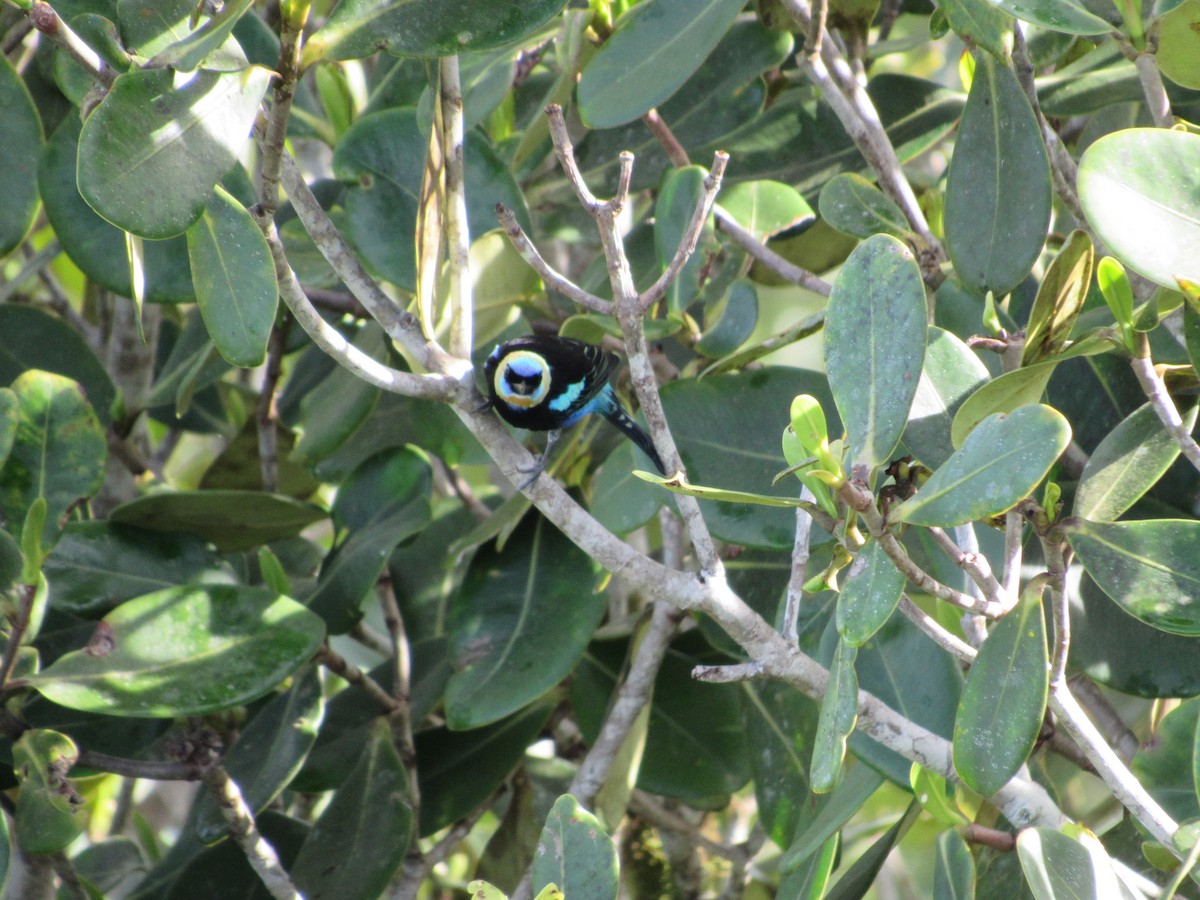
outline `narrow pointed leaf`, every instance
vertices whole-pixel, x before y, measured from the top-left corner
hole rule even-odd
[[[1091,241],[1085,231],[1077,230],[1072,233],[1047,271],[1039,288],[1028,322],[1021,364],[1026,366],[1055,355],[1062,349],[1084,305],[1090,284],[1094,265],[1094,252]]]
[[[912,801],[900,819],[871,845],[847,870],[829,893],[825,895],[825,900],[855,900],[864,896],[874,883],[892,851],[905,835],[920,815],[921,809],[920,805]]]
[[[866,764],[855,763],[838,786],[833,791],[824,805],[807,828],[798,834],[794,842],[787,850],[780,862],[780,871],[786,873],[796,870],[850,819],[879,788],[886,781],[881,773]]]
[[[291,875],[298,889],[307,897],[336,897],[340,900],[373,900],[381,894],[403,861],[412,839],[413,815],[408,800],[408,774],[393,745],[387,724],[381,719],[374,724],[368,739],[368,749],[320,816],[305,840],[291,869]]]
[[[1065,418],[1054,409],[1041,405],[1023,406],[1010,414],[990,416],[979,425],[947,462],[937,469],[916,496],[892,509],[890,519],[914,524],[947,527],[997,515],[1010,509],[1032,492],[1070,442],[1071,428]]]
[[[857,649],[839,640],[830,668],[826,691],[822,702],[814,744],[811,766],[812,790],[817,793],[827,793],[836,787],[841,779],[848,735],[853,731],[857,718],[858,683],[854,665]]]
[[[830,387],[849,438],[854,461],[874,466],[886,461],[896,446],[905,427],[923,363],[926,337],[926,299],[920,272],[909,250],[892,236],[875,235],[856,248],[844,264],[830,296],[825,326],[824,351]]]
[[[946,245],[960,279],[980,297],[990,290],[1001,299],[1028,275],[1044,244],[1051,211],[1051,188],[1048,160],[1037,121],[1014,73],[987,54],[975,53],[976,66],[947,178],[945,217]]]
[[[1076,490],[1073,511],[1075,515],[1093,521],[1103,522],[1116,520],[1159,481],[1179,455],[1179,446],[1165,429],[1151,405],[1147,403],[1127,417],[1105,437],[1093,452],[1085,466]],[[1190,432],[1196,423],[1198,408],[1193,406],[1183,418],[1185,428]]]
[[[161,239],[181,234],[201,216],[217,181],[237,163],[272,74],[263,68],[252,68],[242,72],[220,73],[202,70],[187,76],[180,74],[178,84],[170,69],[134,70],[118,77],[109,93],[84,124],[80,139],[78,190],[97,213],[116,226],[144,238]],[[155,203],[137,201],[152,191]]]
[[[103,484],[107,451],[105,436],[97,417],[78,384],[70,379],[39,370],[30,370],[19,376],[11,385],[17,399],[17,426],[12,445],[0,474],[0,509],[12,534],[18,538],[30,506],[40,497],[47,504],[41,542],[48,548],[53,545],[67,513],[77,504],[93,496]]]
[[[860,647],[883,625],[898,605],[905,583],[904,576],[900,574],[877,541],[871,541],[858,555],[846,574],[846,580],[838,597],[836,613],[836,624],[843,641],[854,647]]]
[[[1184,635],[1200,635],[1200,556],[1195,552],[1200,540],[1200,522],[1192,520],[1151,520],[1109,524],[1074,519],[1066,527],[1067,537],[1084,567],[1104,592],[1128,613],[1158,629]]]
[[[180,586],[127,601],[103,618],[86,648],[66,653],[29,681],[46,698],[73,709],[116,715],[153,718],[197,715],[238,706],[267,693],[312,656],[325,636],[322,620],[296,602],[259,589],[228,585]]]
[[[476,554],[449,611],[448,629],[454,670],[445,698],[447,723],[458,731],[491,723],[527,705],[565,677],[579,659],[605,611],[605,598],[594,591],[589,578],[593,565],[587,556],[540,516],[531,516],[501,550],[490,544]]]
[[[1049,688],[1048,655],[1040,589],[1027,589],[1016,608],[992,628],[969,671],[960,700],[953,738],[953,759],[955,770],[970,788],[985,797],[991,796],[1008,782],[1025,762],[1033,748],[1042,723]]]
[[[549,815],[539,841],[532,870],[533,891],[538,891],[551,884],[556,885],[565,895],[582,900],[608,900],[618,895],[618,862],[613,842],[594,815],[580,805],[576,798],[568,794],[558,797]]]
[[[199,308],[207,329],[222,356],[233,365],[247,367],[259,366],[265,357],[267,341],[274,323],[278,297],[274,266],[265,238],[246,209],[224,189],[217,186],[203,214],[187,231],[189,255]]]

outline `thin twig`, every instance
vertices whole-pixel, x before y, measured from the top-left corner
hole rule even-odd
[[[43,0],[34,0],[28,12],[29,18],[35,28],[62,49],[96,81],[109,88],[115,80],[116,75],[103,61],[99,55],[70,28],[58,15],[51,5]]]
[[[78,766],[119,775],[129,778],[140,778],[158,781],[193,781],[201,778],[201,772],[196,766],[183,762],[163,760],[142,760],[130,759],[84,749],[79,752]]]
[[[718,204],[712,209],[717,228],[728,236],[733,243],[784,280],[825,297],[830,295],[832,288],[831,284],[813,273],[798,266],[771,250],[740,225],[724,208]]]
[[[265,221],[273,220],[280,198],[279,186],[281,165],[285,154],[286,133],[297,84],[301,74],[299,66],[303,22],[294,22],[290,16],[282,15],[280,23],[280,47],[276,65],[276,76],[273,83],[273,99],[264,126],[260,127],[262,153],[258,210],[260,229]]]
[[[928,528],[928,532],[937,544],[959,568],[963,569],[982,593],[982,599],[1000,605],[1006,612],[1015,605],[1017,595],[1007,593],[992,572],[986,557],[975,549],[966,551],[957,544],[941,528]],[[972,528],[969,537],[976,546]]]
[[[445,221],[449,269],[449,304],[451,312],[449,352],[462,359],[470,359],[474,341],[473,288],[469,257],[470,240],[465,189],[465,137],[462,88],[460,78],[458,56],[452,55],[439,59],[439,96],[443,129],[443,146],[445,154]]]
[[[1138,332],[1136,351],[1130,362],[1138,381],[1159,419],[1183,454],[1194,467],[1200,470],[1200,446],[1191,436],[1182,419],[1161,378],[1155,370],[1150,355],[1149,342],[1145,334]]]
[[[366,673],[329,648],[326,643],[318,653],[317,660],[332,672],[338,675],[351,684],[364,690],[384,714],[391,716],[398,712],[401,705],[394,697]]]
[[[276,393],[282,370],[282,358],[285,347],[285,330],[278,322],[270,332],[263,378],[256,410],[255,421],[257,432],[262,483],[264,491],[273,492],[278,491],[278,455]]]
[[[964,664],[972,664],[977,652],[972,646],[948,631],[939,623],[913,602],[905,593],[901,598],[899,606],[901,613],[944,649]]]
[[[514,213],[502,204],[496,206],[497,217],[514,247],[522,258],[542,279],[546,286],[580,306],[601,314],[612,315],[613,311],[612,303],[597,296],[576,284],[553,268],[541,255],[533,243],[525,233]]]
[[[68,896],[74,900],[90,900],[90,896],[73,864],[65,852],[60,851],[49,855],[51,864],[62,885]]]
[[[791,644],[798,644],[798,628],[799,612],[803,597],[803,586],[805,582],[805,571],[809,558],[812,515],[802,507],[797,507],[795,533],[790,566],[789,579],[786,591],[785,608],[781,632]],[[800,498],[812,502],[816,500],[807,486],[802,486]]]

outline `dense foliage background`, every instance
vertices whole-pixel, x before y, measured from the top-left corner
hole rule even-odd
[[[942,0],[343,0],[339,1],[9,0],[0,22],[0,593],[7,639],[0,661],[0,867],[5,897],[436,897],[452,895],[606,897],[1146,897],[1195,892],[1186,870],[1195,861],[1200,703],[1200,448],[1192,438],[1200,345],[1200,114],[1200,0]],[[542,438],[508,430],[484,404],[475,370],[497,342],[536,330],[603,343],[628,359],[615,388],[647,423],[671,480],[599,418],[567,431],[542,478],[517,493]]]

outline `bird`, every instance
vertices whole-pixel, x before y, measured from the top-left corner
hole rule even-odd
[[[618,357],[594,344],[559,336],[527,335],[497,345],[485,361],[484,370],[490,406],[510,425],[528,430],[548,432],[546,449],[519,491],[532,484],[543,470],[552,448],[562,431],[592,413],[600,414],[632,440],[650,459],[664,476],[666,471],[649,435],[636,423],[617,397],[608,380],[618,363]]]

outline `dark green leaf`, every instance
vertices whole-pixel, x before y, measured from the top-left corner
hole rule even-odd
[[[798,835],[780,861],[780,870],[785,873],[793,871],[801,865],[847,822],[880,787],[884,782],[884,777],[875,769],[868,765],[858,762],[848,767],[848,771],[812,821]]]
[[[952,830],[945,830],[937,838],[935,863],[934,900],[972,900],[975,896],[975,864],[967,844],[959,834]]]
[[[671,170],[664,178],[657,197],[654,215],[654,234],[656,255],[660,266],[665,269],[674,256],[687,230],[697,204],[704,191],[705,170],[698,166],[688,166],[683,168]],[[677,313],[687,308],[696,297],[698,273],[706,266],[703,254],[697,253],[690,257],[677,277],[667,290],[668,304],[670,311]]]
[[[605,596],[594,591],[588,578],[590,559],[540,516],[531,516],[499,551],[493,544],[481,549],[474,557],[462,585],[451,606],[447,625],[454,670],[446,695],[447,725],[463,731],[491,723],[527,705],[565,677],[581,656],[606,610]]]
[[[938,7],[945,15],[950,28],[958,35],[969,48],[981,47],[1002,64],[1008,64],[1011,53],[1013,21],[1000,5],[989,0],[948,0]]]
[[[918,460],[933,469],[944,464],[953,452],[952,425],[955,415],[967,399],[987,381],[989,372],[972,350],[952,333],[931,325],[928,330],[927,346],[921,375],[913,400],[903,437],[904,445]]]
[[[607,128],[633,121],[672,96],[700,66],[717,44],[743,6],[740,0],[658,0],[634,7],[617,22],[616,30],[584,69],[577,90],[580,114],[590,128]]]
[[[1044,246],[1051,208],[1051,188],[1048,161],[1038,124],[1014,73],[995,61],[989,54],[977,54],[974,77],[947,176],[945,223],[947,249],[962,282],[980,296],[991,290],[997,299],[1007,294],[1026,277]]]
[[[111,512],[110,521],[168,533],[184,532],[200,536],[225,551],[245,550],[296,535],[307,526],[325,517],[325,513],[319,507],[281,496],[253,491],[209,490],[168,492],[152,494],[127,502]]]
[[[1009,415],[995,414],[981,422],[948,461],[937,469],[915,497],[891,509],[890,519],[915,524],[948,527],[997,515],[1010,509],[1034,490],[1070,441],[1071,429],[1065,418],[1051,407],[1040,405],[1023,406]]]
[[[82,710],[138,717],[171,717],[200,714],[238,706],[266,693],[312,656],[325,635],[321,620],[292,600],[255,589],[225,585],[171,588],[128,601],[103,618],[86,649],[69,652],[30,680],[39,692],[60,705]]]
[[[839,639],[834,653],[814,739],[810,774],[813,792],[827,793],[835,788],[841,778],[846,748],[846,742],[857,721],[858,703],[858,683],[855,671],[857,649]]]
[[[262,68],[247,71],[224,74],[201,70],[176,87],[170,70],[135,70],[118,77],[108,94],[87,120],[81,133],[78,176],[80,193],[101,216],[118,227],[146,238],[161,239],[181,234],[200,217],[218,180],[237,163],[272,73]],[[157,198],[152,204],[137,201],[149,191]]]
[[[721,357],[733,352],[749,338],[758,322],[759,308],[757,292],[753,282],[746,279],[738,279],[714,302],[707,303],[705,307],[704,331],[695,345],[696,351],[710,357]]]
[[[15,829],[17,842],[26,853],[53,853],[61,851],[77,837],[85,825],[82,799],[66,777],[78,757],[78,749],[67,736],[52,731],[33,729],[26,732],[13,744],[13,766],[21,786],[16,800]]]
[[[408,774],[394,747],[387,724],[380,720],[370,733],[367,750],[316,822],[301,848],[291,870],[292,877],[298,889],[308,898],[338,898],[342,900],[372,900],[379,896],[403,861],[413,836],[413,815],[408,799],[409,787]]]
[[[760,241],[779,233],[813,221],[816,215],[805,199],[791,186],[776,181],[763,180],[737,183],[720,194],[720,205]],[[823,210],[822,216],[828,218]]]
[[[218,184],[201,217],[187,230],[188,248],[199,308],[209,333],[224,358],[233,365],[247,367],[259,366],[265,357],[267,341],[274,323],[278,297],[274,266],[267,244],[262,232],[244,207]]]
[[[877,541],[870,541],[858,554],[846,573],[838,598],[835,621],[842,640],[852,647],[860,647],[884,624],[898,605],[905,586],[904,576],[900,574]]]
[[[906,425],[924,359],[926,335],[926,299],[920,272],[907,246],[889,235],[875,235],[856,248],[839,273],[829,300],[824,337],[825,358],[830,388],[848,433],[853,461],[873,467],[889,459]]]
[[[1042,724],[1049,689],[1048,654],[1040,589],[1027,588],[1016,607],[991,629],[968,673],[960,700],[953,740],[953,761],[956,772],[970,788],[985,797],[993,795],[1013,777],[1029,756]]]
[[[549,884],[555,884],[563,894],[579,900],[610,900],[617,897],[619,885],[617,857],[613,842],[598,820],[571,795],[563,795],[557,799],[548,817],[539,842],[532,870],[533,891],[537,892]]]
[[[39,370],[29,370],[16,379],[11,386],[18,399],[18,428],[8,458],[0,472],[0,509],[7,521],[9,531],[18,539],[30,505],[40,498],[46,502],[46,516],[41,541],[46,548],[53,545],[69,511],[96,493],[103,483],[107,450],[103,429],[78,384],[64,377]]]
[[[922,808],[914,799],[901,818],[877,840],[850,866],[830,892],[826,896],[827,900],[855,900],[862,897],[874,882],[892,850],[904,836],[920,814]]]
[[[820,193],[819,208],[822,219],[839,231],[863,240],[877,233],[889,234],[902,239],[911,232],[903,213],[895,203],[864,177],[855,173],[842,173],[827,181]]]
[[[1070,900],[1111,894],[1115,896],[1129,896],[1121,887],[1115,872],[1102,847],[1094,838],[1090,838],[1091,850],[1080,843],[1088,838],[1082,835],[1078,841],[1052,828],[1040,826],[1022,830],[1017,837],[1017,852],[1025,875],[1036,896],[1048,900]]]
[[[1125,611],[1158,629],[1185,635],[1200,635],[1200,558],[1195,551],[1200,535],[1200,522],[1192,520],[1152,520],[1109,524],[1073,519],[1066,527],[1068,539],[1089,575]]]
[[[1171,816],[1181,821],[1195,819],[1200,813],[1193,771],[1196,764],[1192,757],[1197,726],[1200,721],[1200,701],[1193,699],[1177,707],[1164,717],[1156,730],[1154,742],[1138,751],[1130,764],[1131,770],[1140,782]]]
[[[1179,455],[1179,446],[1163,426],[1151,404],[1147,403],[1125,419],[1110,432],[1093,452],[1083,470],[1076,491],[1073,509],[1075,515],[1094,521],[1113,521],[1123,514],[1155,485]],[[1184,427],[1190,432],[1195,425],[1198,409],[1194,407],[1184,416]]]
[[[1057,32],[1082,35],[1102,35],[1113,31],[1113,25],[1089,11],[1087,4],[1077,3],[1072,0],[995,0],[997,6],[1017,18]]]
[[[20,76],[6,57],[0,63],[0,107],[5,113],[0,119],[0,209],[4,209],[4,216],[0,218],[0,256],[4,256],[21,243],[33,222],[39,203],[35,174],[35,164],[41,152],[42,128],[36,106]]]
[[[1167,129],[1129,129],[1105,136],[1091,145],[1080,160],[1078,179],[1080,201],[1091,225],[1120,261],[1156,283],[1172,289],[1177,288],[1177,277],[1200,282],[1200,171],[1194,163],[1200,153],[1200,136]]]

